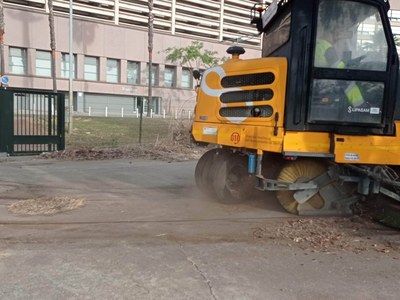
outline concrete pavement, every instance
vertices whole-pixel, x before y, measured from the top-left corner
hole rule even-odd
[[[156,161],[134,160],[91,161],[61,161],[25,158],[0,161],[0,299],[275,299],[397,299],[400,292],[399,253],[386,254],[370,251],[359,253],[345,251],[337,253],[320,253],[280,244],[268,239],[256,239],[253,234],[255,228],[291,216],[282,211],[271,194],[266,194],[239,205],[226,205],[217,203],[200,194],[195,187],[193,176],[196,161],[172,163]],[[17,200],[50,195],[77,196],[86,199],[86,206],[77,210],[51,216],[14,216],[7,211],[7,205]],[[387,230],[393,239],[398,239],[397,233]]]

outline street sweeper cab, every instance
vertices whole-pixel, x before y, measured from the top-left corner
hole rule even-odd
[[[245,50],[238,46],[230,47],[227,52],[232,56],[225,64],[206,70],[202,75],[198,93],[192,132],[194,139],[200,144],[214,144],[215,148],[205,153],[196,167],[195,176],[198,187],[224,202],[237,202],[248,198],[252,189],[276,191],[278,200],[286,210],[296,213],[350,212],[357,202],[367,199],[394,204],[400,203],[399,189],[400,143],[400,126],[398,109],[399,59],[387,14],[390,7],[387,0],[309,0],[283,0],[256,4],[251,11],[251,21],[262,36],[262,58],[243,60],[239,57]]]

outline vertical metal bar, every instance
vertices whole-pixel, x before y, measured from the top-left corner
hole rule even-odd
[[[23,123],[21,122],[23,111],[23,99],[22,95],[18,97],[19,106],[20,106],[18,113],[17,118],[19,125],[20,129],[20,133],[22,136],[23,130]]]
[[[27,135],[31,135],[31,126],[32,128],[31,119],[31,106],[30,108],[31,103],[29,102],[31,102],[32,94],[29,94],[29,96],[28,100],[26,104],[27,104],[27,105],[26,109],[27,107],[28,121],[28,128],[29,128],[27,133],[29,134]]]
[[[36,125],[35,120],[36,122],[35,113],[35,108],[36,94],[31,95],[33,96],[31,100],[31,108],[32,122],[31,120],[32,124],[32,131],[31,135],[36,135]]]
[[[63,94],[59,94],[58,101],[58,123],[57,121],[58,129],[58,133],[59,141],[57,146],[58,150],[64,150],[65,148],[65,128],[64,124],[65,120],[65,95]]]
[[[12,133],[18,135],[20,130],[19,121],[18,122],[19,105],[19,98],[18,96],[14,96],[13,99],[16,103],[16,111],[14,111],[13,118],[13,123],[15,123],[16,127],[14,132]],[[12,105],[15,107],[15,104]]]
[[[39,124],[38,107],[39,103],[38,99],[38,95],[36,95],[35,100],[35,113],[36,117],[35,128],[36,126],[35,134],[38,135],[39,135]]]
[[[33,105],[32,109],[33,113],[33,124],[34,130],[33,134],[36,135],[37,135],[37,125],[36,122],[37,124],[36,108],[37,96],[35,93],[33,100],[33,104],[31,105]]]
[[[22,94],[19,98],[20,110],[18,113],[18,121],[20,124],[19,123],[20,128],[20,132],[21,136],[23,134],[24,126],[23,121],[22,123],[23,111],[23,98]]]
[[[68,108],[69,112],[68,133],[72,132],[73,123],[72,125],[73,120],[72,116],[73,110],[73,67],[74,63],[73,48],[73,7],[72,0],[70,0],[69,3],[69,95]],[[77,68],[75,68],[75,73],[77,72]]]
[[[26,135],[27,131],[27,127],[26,120],[27,119],[26,112],[27,114],[26,107],[26,102],[27,94],[25,94],[24,101],[24,119],[23,117],[24,130],[23,135]]]
[[[18,109],[16,113],[16,123],[18,124],[18,128],[17,133],[20,134],[21,134],[22,130],[22,125],[20,119],[20,115],[22,111],[22,96],[20,95],[16,98]]]
[[[56,95],[55,93],[52,98],[51,109],[51,116],[52,122],[51,131],[50,135],[53,136],[54,134],[55,118],[54,119],[55,113],[55,100],[57,96]]]
[[[54,95],[55,94],[48,94],[48,117],[47,132],[47,136],[51,136],[52,116],[52,112],[51,105],[52,99]],[[49,142],[48,144],[48,150],[50,153],[51,149],[51,147]]]
[[[27,95],[26,93],[24,104],[25,109],[24,110],[24,120],[25,128],[24,135],[28,135],[30,131],[29,117],[28,102],[29,104],[30,93],[28,93]]]
[[[57,121],[56,117],[57,111],[57,103],[58,95],[57,93],[54,97],[52,107],[52,116],[53,120],[52,131],[52,136],[54,136],[56,135]]]
[[[40,103],[39,110],[40,121],[40,125],[39,129],[40,131],[40,135],[44,134],[43,133],[42,131],[43,123],[42,108],[43,110],[43,95],[40,95],[39,99]]]
[[[0,102],[0,129],[1,127],[0,134],[0,152],[6,152],[10,154],[12,151],[11,146],[12,142],[13,118],[13,101],[14,93],[9,90],[0,90],[2,98]]]
[[[34,94],[31,101],[31,111],[32,121],[31,119],[32,125],[32,135],[36,135],[36,124],[35,109],[36,95]]]

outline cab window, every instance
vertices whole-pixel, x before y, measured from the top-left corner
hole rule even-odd
[[[385,72],[387,68],[388,46],[378,8],[369,4],[351,1],[341,1],[321,0],[318,12],[318,19],[314,53],[314,67],[320,69],[319,75],[315,75],[311,89],[311,104],[309,108],[309,122],[319,122],[381,124],[385,83],[377,81],[367,81],[357,80],[356,74],[351,81],[340,77],[347,76],[346,70],[357,70]],[[325,69],[337,69],[333,73]]]
[[[263,58],[268,56],[279,48],[289,40],[290,33],[291,17],[291,12],[288,6],[287,12],[281,14],[278,18],[268,29],[264,34],[263,39],[262,54]]]
[[[317,37],[314,61],[315,67],[334,68],[339,68],[366,70],[385,71],[386,69],[388,53],[388,46],[379,12],[376,7],[363,3],[348,1],[339,1],[321,0],[318,15]]]

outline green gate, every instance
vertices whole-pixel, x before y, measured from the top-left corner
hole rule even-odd
[[[63,94],[40,91],[9,89],[0,89],[0,152],[5,152],[11,155],[34,154],[53,151],[64,150],[65,146],[65,98]]]

